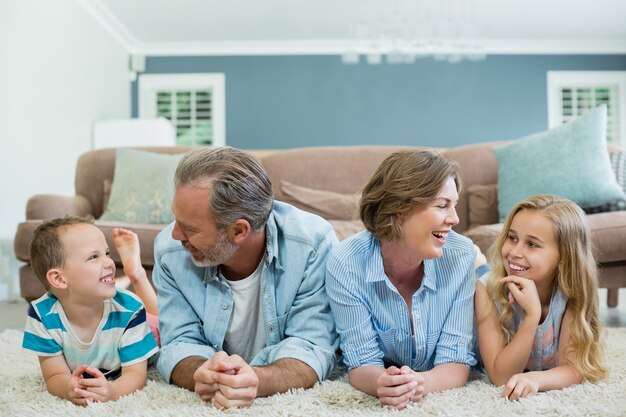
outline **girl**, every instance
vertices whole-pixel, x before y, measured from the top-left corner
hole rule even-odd
[[[584,379],[594,381],[605,378],[607,372],[603,362],[603,349],[598,313],[597,285],[598,273],[592,252],[591,235],[582,210],[574,202],[548,195],[538,195],[521,202],[511,210],[499,237],[489,251],[494,269],[477,282],[475,295],[478,341],[483,364],[491,381],[498,386],[505,384],[502,395],[513,401],[546,390],[558,389],[579,383]]]

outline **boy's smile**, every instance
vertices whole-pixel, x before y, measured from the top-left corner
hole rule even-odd
[[[61,269],[63,277],[67,285],[66,290],[67,294],[78,302],[86,303],[111,298],[115,295],[115,263],[110,257],[109,248],[102,232],[95,226],[88,224],[80,224],[61,228],[59,231],[65,254],[65,264]]]

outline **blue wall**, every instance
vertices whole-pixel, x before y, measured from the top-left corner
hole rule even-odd
[[[226,144],[244,149],[266,149],[326,145],[387,144],[447,147],[470,143],[517,138],[547,128],[547,70],[626,70],[626,55],[543,56],[489,56],[484,61],[453,64],[426,59],[418,60],[414,65],[343,65],[339,56],[153,57],[147,59],[145,73],[223,72],[226,78]],[[137,117],[137,82],[132,84],[132,116]]]

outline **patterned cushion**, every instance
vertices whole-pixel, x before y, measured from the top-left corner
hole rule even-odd
[[[614,172],[618,183],[626,194],[626,151],[618,151],[616,152],[610,152],[609,155],[613,172]],[[626,210],[626,200],[617,200],[603,205],[583,209],[587,214],[591,214],[603,212],[616,211],[622,211]]]
[[[168,155],[125,148],[118,148],[116,152],[116,158],[114,176],[110,196],[106,210],[99,219],[103,220],[150,224],[167,224],[174,220],[171,211],[171,203],[173,196],[173,181],[176,168],[183,154]]]

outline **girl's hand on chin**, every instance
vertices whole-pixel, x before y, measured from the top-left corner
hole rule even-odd
[[[508,288],[509,292],[508,296],[508,300],[510,304],[517,302],[523,309],[527,316],[534,316],[540,319],[541,313],[541,304],[534,280],[515,276],[508,276],[501,279],[500,283]]]

